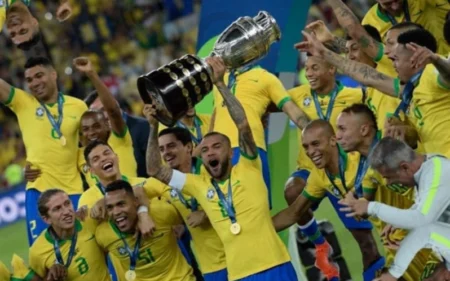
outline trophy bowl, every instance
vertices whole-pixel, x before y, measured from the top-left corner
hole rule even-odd
[[[160,122],[166,126],[171,127],[191,108],[200,102],[212,89],[212,68],[202,59],[193,55],[186,55],[140,77],[137,81],[137,87],[144,104],[155,104],[157,113],[155,117]],[[228,27],[219,37],[210,56],[220,56],[228,69],[235,69],[249,65],[267,55],[271,44],[281,39],[281,31],[274,18],[267,12],[261,10],[255,18],[247,17],[240,17]]]

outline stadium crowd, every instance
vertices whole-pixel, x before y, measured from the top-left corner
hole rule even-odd
[[[446,0],[378,0],[364,14],[364,1],[327,0],[314,2],[308,23],[302,32],[304,40],[294,45],[302,55],[299,68],[304,70],[298,86],[287,90],[275,75],[256,65],[229,70],[219,57],[205,59],[212,69],[214,108],[212,116],[197,114],[193,107],[172,127],[167,128],[158,123],[156,106],[141,103],[135,89],[136,76],[159,67],[186,53],[194,53],[194,19],[189,17],[201,4],[187,1],[143,1],[146,6],[124,0],[119,10],[109,1],[74,2],[62,0],[55,7],[45,2],[32,8],[44,10],[43,18],[35,18],[27,0],[1,2],[1,20],[12,49],[5,57],[0,85],[0,101],[4,106],[4,121],[17,118],[18,126],[10,121],[2,122],[2,138],[8,153],[1,156],[3,166],[23,167],[27,182],[26,199],[27,233],[30,247],[28,265],[18,256],[12,257],[13,272],[0,263],[0,280],[179,280],[234,281],[298,280],[289,253],[277,233],[293,225],[315,245],[315,265],[327,280],[340,281],[340,269],[330,258],[334,249],[320,231],[313,212],[326,197],[362,251],[363,281],[418,280],[450,280],[450,191],[446,186],[450,180],[450,130],[450,59],[450,3]],[[271,184],[263,118],[272,103],[297,126],[300,149],[296,169],[286,181],[284,195],[289,207],[271,216]],[[378,250],[373,227],[383,239],[384,256]],[[13,57],[23,50],[25,55],[21,60]],[[167,23],[159,25],[163,16]]]

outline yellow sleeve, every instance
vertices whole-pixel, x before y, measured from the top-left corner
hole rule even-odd
[[[189,196],[194,196],[192,197],[198,198],[202,196],[202,191],[201,187],[205,185],[206,178],[207,179],[211,177],[207,176],[199,175],[192,174],[188,173],[190,174],[186,174],[186,179],[184,184],[182,190],[183,193]],[[208,180],[208,184],[211,185],[209,181]]]
[[[105,228],[105,224],[109,223],[107,222],[103,222],[96,228],[95,233],[95,237],[96,241],[99,246],[103,251],[107,252],[107,249],[105,243],[105,238],[107,234],[107,230]]]
[[[12,279],[10,280],[31,280],[35,274],[25,263],[25,262],[22,258],[15,254],[14,254],[11,262],[12,270]],[[2,279],[0,279],[0,280],[4,280]]]
[[[11,275],[7,267],[1,262],[0,263],[0,280],[10,280],[10,275]]]
[[[173,226],[182,224],[184,223],[180,215],[176,209],[172,204],[168,203],[166,203],[170,205],[170,208],[167,213],[166,211],[165,217],[166,215],[168,222],[168,224]]]
[[[39,245],[39,238],[38,238],[30,249],[29,254],[29,263],[30,267],[36,274],[42,278],[46,278],[45,277],[47,270],[45,266],[45,259],[40,254],[37,250]]]
[[[269,97],[271,101],[275,104],[276,104],[279,109],[283,109],[282,108],[286,102],[291,100],[291,98],[281,82],[277,77],[270,73],[265,71],[265,76],[263,81],[266,83],[266,90]]]
[[[202,136],[206,135],[209,131],[210,124],[211,120],[211,115],[205,114],[197,114],[197,115],[201,122],[202,123],[201,128]]]
[[[380,179],[376,176],[379,174],[369,168],[364,177],[362,183],[363,193],[366,194],[374,194],[380,186],[379,186],[381,183]]]
[[[115,139],[123,144],[127,145],[131,144],[132,146],[132,140],[131,135],[127,126],[126,126],[124,131],[122,134],[118,134],[113,131],[111,131],[112,135],[111,133],[110,139],[111,141],[111,138]]]
[[[244,153],[245,152],[240,151],[240,156],[237,165],[239,165],[239,167],[252,167],[252,166],[258,169],[262,169],[262,165],[261,160],[258,153],[256,156],[252,157],[249,156]]]
[[[30,110],[30,106],[29,105],[33,102],[34,98],[34,97],[20,89],[13,87],[11,87],[10,93],[8,98],[6,102],[4,104],[10,108],[15,112],[17,112],[23,109]]]
[[[165,192],[170,190],[169,186],[154,178],[148,178],[142,185],[146,194],[149,198],[149,199],[157,197],[163,196]]]
[[[2,30],[6,19],[6,8],[4,4],[1,8],[0,6],[0,31]],[[7,1],[9,0],[5,0]]]
[[[307,181],[307,183],[302,193],[303,196],[310,200],[314,202],[320,202],[320,200],[324,197],[326,193],[326,189],[324,188],[324,184],[320,178],[319,173],[318,175],[319,171],[315,168],[314,168],[309,177]]]

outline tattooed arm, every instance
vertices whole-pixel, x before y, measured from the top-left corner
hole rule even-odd
[[[282,109],[297,126],[301,131],[308,124],[310,120],[304,111],[303,111],[292,101],[288,101],[283,105]]]
[[[159,122],[153,117],[156,113],[156,109],[151,105],[148,104],[144,106],[144,115],[149,122],[150,126],[150,131],[149,138],[147,146],[146,158],[147,172],[150,177],[153,177],[168,185],[172,178],[173,170],[168,166],[162,165],[162,161],[159,149],[158,142],[158,126]]]
[[[328,42],[325,43],[326,46],[331,50],[339,54],[348,52],[347,51],[346,42],[348,41],[340,37],[334,36],[332,41]]]
[[[391,77],[388,76],[365,64],[350,60],[340,56],[333,52],[325,49],[323,53],[324,59],[337,68],[346,75],[347,75],[364,85],[375,88],[381,92],[387,94],[391,96],[398,97],[399,91],[400,93],[400,88],[396,86],[397,81]]]
[[[239,135],[239,144],[241,152],[247,156],[254,159],[258,154],[257,147],[250,127],[244,110],[242,106],[235,96],[231,93],[226,85],[223,81],[216,81],[216,86],[221,94],[223,98],[231,117],[238,129]]]
[[[317,20],[307,25],[305,28],[307,30],[314,33],[317,39],[324,44],[330,49],[337,53],[347,53],[346,43],[347,41],[343,38],[338,37],[333,35],[327,27],[325,23],[321,20]]]
[[[336,16],[339,23],[343,28],[346,33],[352,38],[358,42],[364,52],[369,56],[374,59],[378,59],[379,60],[383,53],[383,45],[379,42],[371,37],[361,24],[359,20],[349,7],[340,0],[328,0],[328,3],[332,8]]]

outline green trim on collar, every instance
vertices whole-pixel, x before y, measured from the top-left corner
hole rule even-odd
[[[383,21],[386,22],[390,22],[389,18],[382,10],[381,12],[380,6],[379,4],[375,4],[377,5],[376,9],[376,13],[379,18]]]
[[[338,147],[339,155],[343,157],[344,160],[345,170],[347,170],[348,164],[348,154],[344,151],[340,145],[338,145]]]
[[[61,95],[62,97],[63,103],[64,105],[65,101],[64,94],[60,92],[59,91],[58,96]],[[50,106],[48,107],[52,107],[58,103],[56,102],[54,103],[47,103],[44,105]]]
[[[116,137],[121,138],[125,137],[125,135],[126,135],[128,131],[128,127],[126,125],[124,131],[119,134],[113,131],[112,132]]]
[[[383,57],[384,55],[384,48],[385,50],[384,44],[383,44],[380,42],[378,42],[378,52],[375,58],[373,58],[374,61],[378,63]]]
[[[400,97],[400,82],[399,78],[395,78],[394,80],[393,78],[393,88],[394,86],[395,95],[397,98]]]
[[[120,231],[117,227],[112,221],[111,219],[108,221],[114,232],[116,233],[119,238],[124,237],[129,237],[134,235],[135,234],[128,233],[124,233]]]
[[[44,234],[45,237],[47,241],[53,245],[54,244],[54,240],[52,236],[47,229]],[[79,220],[75,220],[75,228],[76,232],[80,232],[82,229],[82,225],[80,221]],[[70,241],[72,240],[70,239],[62,239],[58,241],[58,243],[60,246],[64,244],[65,242]]]

